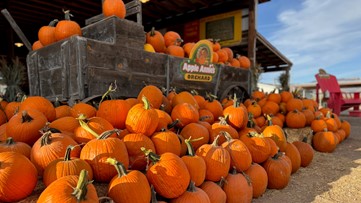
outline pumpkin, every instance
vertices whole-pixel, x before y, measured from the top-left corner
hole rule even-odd
[[[141,147],[144,147],[153,151],[154,152],[156,152],[155,146],[150,138],[141,133],[131,133],[126,135],[125,135],[123,139],[122,139],[126,146],[129,158],[129,166],[128,168],[132,170],[139,170],[141,171],[145,170],[147,165],[147,161],[146,157],[142,151],[141,152]]]
[[[281,95],[277,93],[275,93],[274,91],[270,93],[267,95],[267,101],[272,101],[278,104],[280,104],[281,100]]]
[[[47,121],[47,119],[44,114],[36,110],[30,109],[29,110],[20,112],[13,116],[9,121],[6,128],[6,133],[7,135],[11,135],[12,138],[13,136],[14,141],[20,142],[24,142],[31,146],[33,145],[36,140],[40,137],[41,137],[40,129],[42,129],[45,125]]]
[[[145,175],[141,172],[137,170],[132,170],[128,172],[124,165],[120,162],[115,159],[111,158],[107,158],[107,162],[115,167],[118,174],[113,177],[109,184],[108,189],[108,196],[115,202],[132,202],[137,203],[150,202],[151,198],[151,191],[149,183]]]
[[[247,112],[249,113],[253,113],[251,114],[255,117],[254,118],[260,117],[258,116],[261,116],[262,112],[262,109],[261,108],[256,101],[252,101],[251,104],[252,105],[247,106]]]
[[[21,154],[16,152],[1,152],[0,155],[0,202],[16,202],[29,196],[35,188],[37,183],[38,177],[37,171],[35,167],[28,158]]]
[[[224,62],[228,61],[228,53],[224,50],[221,49],[217,51],[216,52],[218,56],[218,63],[226,63]]]
[[[3,123],[5,124],[0,125],[0,142],[5,141],[7,138],[6,131],[6,127],[8,123]]]
[[[166,112],[162,110],[156,109],[155,110],[157,113],[159,120],[157,128],[155,131],[158,132],[162,130],[163,129],[168,129],[169,126],[173,123],[172,120],[171,116]]]
[[[173,95],[175,96],[172,96],[171,101],[172,106],[173,108],[177,105],[181,103],[188,103],[193,106],[194,106],[194,108],[198,110],[199,109],[199,105],[198,105],[197,101],[191,93],[187,91],[183,91],[177,94],[173,94],[168,95],[168,97],[171,97],[171,96],[169,95]]]
[[[197,149],[196,154],[197,155],[203,158],[206,164],[206,180],[217,181],[221,180],[222,177],[226,177],[230,168],[231,157],[228,151],[222,147],[218,145],[218,140],[221,135],[218,135],[213,142],[214,143],[209,144],[205,144],[201,146]]]
[[[112,166],[106,163],[107,158],[110,157],[114,158],[119,161],[123,163],[127,169],[129,165],[129,158],[128,154],[127,149],[123,141],[117,138],[109,137],[112,134],[118,130],[109,130],[111,131],[106,131],[101,134],[97,139],[93,139],[86,143],[83,147],[80,154],[80,158],[88,162],[92,168],[94,177],[94,180],[101,182],[109,182],[117,173],[116,169]]]
[[[88,119],[83,116],[79,116],[78,120],[79,124],[79,126],[74,129],[74,138],[76,142],[81,143],[86,143],[93,139],[98,138],[100,134],[104,132],[109,130],[113,130],[114,128],[111,123],[106,120],[106,119],[99,117],[92,117]],[[112,134],[111,136],[116,138],[116,134]]]
[[[177,32],[173,31],[167,31],[164,35],[165,46],[168,47],[172,45],[180,46],[183,41],[181,38],[181,37]]]
[[[115,128],[120,129],[124,129],[125,127],[125,123],[127,115],[131,107],[131,106],[127,101],[120,99],[116,99],[114,100],[109,100],[103,101],[101,102],[97,111],[96,114],[97,117],[100,117],[106,120]]]
[[[260,165],[256,163],[252,163],[250,167],[245,171],[245,174],[247,174],[249,178],[252,183],[253,191],[253,198],[257,198],[259,197],[266,192],[268,182],[268,178],[267,173],[264,168]]]
[[[32,147],[31,152],[31,160],[34,164],[38,170],[40,176],[42,175],[44,170],[49,163],[64,156],[68,145],[78,145],[72,138],[67,135],[60,133],[53,133],[47,130],[42,136],[42,137],[37,140]],[[79,157],[81,148],[75,148],[71,153],[71,157]]]
[[[40,195],[37,201],[39,203],[51,202],[54,203],[66,203],[75,202],[90,203],[99,202],[98,197],[96,189],[92,182],[88,180],[88,175],[86,170],[82,170],[79,175],[71,175],[62,177],[58,179],[51,184],[47,187],[45,189]]]
[[[265,137],[269,137],[273,139],[276,143],[279,148],[279,150],[283,152],[285,150],[287,143],[286,137],[284,132],[282,128],[281,127],[277,125],[273,125],[271,121],[271,117],[269,116],[267,116],[268,124],[269,125],[265,127],[262,133],[264,136]]]
[[[186,139],[190,138],[191,137],[197,141],[190,142],[194,150],[197,150],[201,145],[206,144],[209,142],[209,132],[207,128],[202,125],[198,123],[190,123],[181,129],[180,134],[180,135]]]
[[[146,97],[149,102],[149,103],[152,108],[159,109],[162,103],[162,98],[163,94],[161,90],[157,87],[153,85],[146,85],[146,86],[141,89],[141,90],[138,94],[137,98],[139,102],[142,102],[142,98],[145,97]]]
[[[156,192],[163,197],[168,198],[176,198],[183,194],[186,191],[190,181],[190,175],[188,171],[187,167],[181,158],[176,155],[172,153],[165,153],[160,156],[149,150],[142,148],[142,150],[149,159],[150,159],[151,163],[146,173],[147,178],[150,184],[153,185]]]
[[[285,151],[285,155],[289,157],[291,161],[292,167],[292,174],[296,172],[300,168],[301,164],[301,156],[298,150],[295,145],[291,144],[293,143],[288,142]]]
[[[226,194],[221,187],[221,186],[216,183],[212,181],[206,181],[199,187],[206,192],[209,198],[211,203],[226,203],[227,196]]]
[[[161,155],[168,152],[175,154],[179,156],[180,156],[181,150],[181,145],[178,138],[177,134],[171,131],[165,130],[163,131],[154,133],[151,137],[151,139],[154,145],[157,154]]]
[[[214,95],[208,94],[206,98],[206,100],[203,108],[210,111],[215,119],[215,120],[219,120],[217,119],[222,116],[224,112],[223,111],[223,107],[220,101],[216,100],[216,96]]]
[[[69,10],[65,11],[64,10],[65,18],[65,19],[58,22],[55,28],[55,37],[57,41],[68,38],[71,36],[76,35],[82,36],[82,32],[80,27],[78,23],[74,21],[70,20],[71,15]]]
[[[77,146],[69,145],[66,149],[64,157],[59,158],[54,160],[47,165],[44,170],[43,177],[43,182],[46,187],[50,185],[51,183],[60,178],[69,175],[78,175],[84,169],[87,171],[88,179],[91,180],[93,179],[93,174],[91,166],[84,160],[81,159],[76,157],[71,157],[71,152],[75,149],[80,148],[80,146]]]
[[[177,120],[179,121],[176,125],[181,128],[191,123],[196,123],[199,119],[199,113],[197,109],[192,105],[188,103],[181,103],[177,105],[172,109],[171,116],[172,120],[176,121]]]
[[[158,115],[156,111],[152,109],[148,100],[144,95],[142,98],[143,103],[141,104],[137,104],[130,109],[126,118],[126,122],[125,122],[127,130],[132,133],[142,133],[147,136],[151,136],[155,131],[158,125],[159,121]]]
[[[240,63],[240,67],[242,68],[249,69],[251,65],[251,62],[248,57],[244,56],[239,56],[238,59]]]
[[[245,127],[246,127],[248,120],[248,114],[247,109],[242,103],[238,103],[236,100],[236,96],[234,99],[235,99],[234,104],[231,106],[229,106],[223,110],[223,115],[228,118],[228,123],[237,130],[239,130]]]
[[[263,115],[264,114],[271,115],[269,114],[276,115],[279,111],[279,106],[276,102],[267,100],[263,106],[261,107]]]
[[[151,31],[147,32],[146,35],[146,43],[148,43],[152,45],[156,52],[160,52],[164,53],[166,48],[165,43],[164,36],[158,31],[153,27],[152,27]]]
[[[166,53],[172,56],[174,56],[184,58],[185,54],[183,48],[180,46],[175,45],[171,45],[166,48]]]
[[[209,142],[214,142],[215,138],[223,131],[227,132],[232,138],[237,139],[239,138],[239,134],[238,134],[237,130],[227,123],[227,118],[225,117],[219,117],[220,121],[218,122],[213,123],[211,126],[210,137]],[[220,145],[226,141],[226,139],[224,136],[220,136],[218,141],[219,145]]]
[[[303,103],[301,99],[295,98],[293,98],[289,100],[286,104],[286,108],[288,112],[292,111],[296,109],[299,111],[302,111],[303,107]]]
[[[240,140],[238,139],[233,139],[228,133],[224,133],[225,138],[226,136],[227,141],[222,144],[222,147],[226,149],[229,152],[231,159],[230,167],[234,169],[238,172],[241,172],[247,170],[251,165],[252,161],[252,157],[250,152],[246,145]]]
[[[67,105],[60,105],[62,106],[55,107],[56,115],[56,119],[58,119],[64,117],[71,116],[71,107]]]
[[[75,118],[71,116],[65,116],[67,117],[62,117],[53,121],[54,122],[49,123],[49,127],[52,128],[54,128],[62,132],[67,133],[74,133],[75,130],[80,126],[79,121]]]
[[[350,134],[351,130],[351,126],[349,122],[345,120],[341,120],[341,130],[342,128],[345,132],[345,138],[349,138],[348,137]]]
[[[96,116],[96,108],[89,104],[81,102],[74,104],[71,109],[71,116],[75,117],[73,118],[78,118],[79,116],[83,114],[86,118],[90,118]]]
[[[40,41],[39,40],[35,41],[32,45],[32,50],[34,51],[42,48],[43,47],[45,46],[43,45],[42,45]]]
[[[306,118],[304,114],[296,109],[293,110],[288,112],[286,116],[286,123],[289,128],[302,128],[306,126]]]
[[[291,172],[291,167],[290,163],[286,160],[288,157],[286,159],[282,158],[287,156],[281,152],[272,157],[268,158],[262,165],[264,168],[267,174],[268,178],[268,183],[267,188],[272,189],[281,189],[285,188],[288,184],[290,180]]]
[[[304,137],[306,138],[302,141],[295,141],[291,143],[298,149],[298,150],[300,154],[301,160],[301,165],[302,167],[306,167],[312,162],[314,155],[314,151],[311,145],[306,142],[307,141],[307,137]]]
[[[154,48],[151,44],[147,43],[145,43],[144,46],[144,50],[148,52],[155,53],[156,52]]]
[[[191,181],[194,182],[195,186],[199,186],[204,182],[206,173],[206,164],[203,158],[200,157],[195,154],[195,151],[191,143],[197,141],[196,139],[191,140],[191,136],[189,138],[185,140],[188,150],[188,155],[185,155],[181,157],[187,167],[188,170],[190,175]]]
[[[38,34],[38,38],[42,45],[45,46],[53,43],[56,42],[55,33],[55,25],[58,21],[59,20],[55,19],[54,20],[50,22],[48,26],[43,26],[39,29]]]
[[[29,96],[21,103],[19,108],[19,112],[30,109],[34,109],[37,110],[45,115],[48,121],[50,122],[54,121],[56,117],[56,113],[55,108],[51,102],[47,99],[45,97],[39,96]]]
[[[240,139],[247,147],[252,157],[253,162],[257,163],[261,163],[265,161],[269,158],[271,151],[271,147],[269,143],[262,134],[254,133],[249,133],[249,134],[241,136]]]
[[[312,122],[315,118],[314,111],[313,113],[310,109],[304,108],[302,111],[302,112],[305,116],[306,120],[306,126],[310,126]]]
[[[287,103],[290,99],[294,98],[294,96],[291,92],[287,91],[282,91],[280,94],[281,98],[281,102]]]
[[[199,188],[195,186],[194,182],[192,181],[191,181],[187,190],[180,196],[171,200],[170,203],[183,203],[196,202],[207,203],[211,203],[211,202],[206,192]]]
[[[30,159],[31,147],[27,144],[23,142],[15,142],[12,137],[8,137],[6,140],[6,142],[2,143],[0,141],[0,153],[3,152],[10,151],[17,152],[24,155],[25,156]]]
[[[182,46],[185,53],[185,57],[189,57],[192,49],[194,47],[195,43],[193,42],[188,42],[186,43]]]
[[[7,117],[8,122],[16,113],[18,113],[21,102],[13,101],[14,102],[9,102],[6,106],[4,110]]]
[[[123,0],[104,0],[102,4],[102,11],[103,15],[107,17],[110,16],[114,15],[122,19],[124,19],[126,15],[126,8],[124,3]]]
[[[230,63],[231,66],[238,68],[240,67],[240,63],[239,60],[235,59],[237,58],[232,58],[232,61]]]
[[[252,201],[253,193],[253,188],[251,183],[248,177],[247,176],[246,178],[244,173],[239,173],[234,169],[225,179],[225,184],[223,185],[223,189],[225,192],[227,196],[227,202],[250,202]]]
[[[200,116],[199,120],[202,121],[209,123],[211,126],[214,122],[214,117],[212,113],[213,112],[211,112],[208,110],[204,109],[200,109],[199,112],[199,118]]]
[[[328,127],[327,126],[327,125],[324,119],[320,119],[322,118],[320,116],[316,116],[314,120],[311,123],[311,128],[314,133],[325,131],[323,130]]]
[[[329,153],[334,151],[336,148],[338,141],[333,132],[329,131],[328,132],[326,128],[323,132],[319,132],[315,133],[312,139],[312,144],[314,149],[320,152],[325,152]]]
[[[259,90],[256,90],[251,93],[251,98],[258,102],[259,101],[264,98],[265,98],[265,94],[264,92]]]

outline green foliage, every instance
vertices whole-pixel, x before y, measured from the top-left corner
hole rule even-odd
[[[21,63],[18,57],[17,56],[14,60],[13,58],[11,63],[9,63],[3,58],[0,59],[0,70],[2,77],[0,81],[1,82],[7,85],[6,91],[4,97],[5,100],[9,102],[14,101],[21,95],[24,95],[24,91],[20,87],[25,84],[27,79],[26,70],[25,66]]]
[[[278,79],[281,85],[281,91],[288,91],[290,90],[289,83],[289,76],[288,72],[285,72],[281,74],[280,75]]]

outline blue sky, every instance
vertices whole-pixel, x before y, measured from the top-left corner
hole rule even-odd
[[[336,0],[273,0],[258,5],[257,16],[257,30],[293,63],[291,71],[291,84],[309,83],[315,80],[314,76],[320,67],[328,72],[335,75],[339,79],[361,78],[361,0],[346,0],[342,1]],[[274,84],[281,72],[274,73],[263,73],[260,77],[261,82]]]

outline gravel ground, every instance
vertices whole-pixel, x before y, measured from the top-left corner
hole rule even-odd
[[[350,122],[352,126],[350,137],[340,144],[333,153],[322,153],[316,152],[312,163],[307,168],[301,168],[291,176],[291,180],[287,187],[281,190],[267,190],[265,194],[257,199],[253,199],[253,203],[270,203],[274,202],[281,203],[305,203],[309,202],[320,203],[352,203],[361,202],[361,118],[347,117],[340,117]],[[36,202],[38,196],[45,187],[40,180],[38,185],[31,196],[21,201],[21,203]],[[100,197],[106,195],[106,184],[96,184],[97,190]]]

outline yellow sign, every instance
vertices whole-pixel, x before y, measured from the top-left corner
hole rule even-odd
[[[208,64],[212,63],[213,57],[213,44],[208,40],[200,40],[194,45],[189,55],[189,58],[199,64]]]
[[[212,16],[200,19],[200,39],[208,39],[212,38],[215,39],[219,39],[222,46],[226,46],[237,45],[241,43],[242,37],[242,14],[241,10],[236,10],[238,11],[234,11],[222,14]]]
[[[184,76],[184,79],[190,81],[194,81],[207,82],[211,82],[213,78],[211,75],[199,74],[186,73]]]

